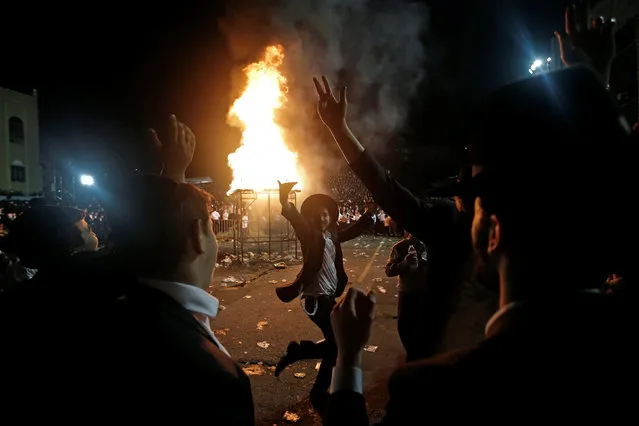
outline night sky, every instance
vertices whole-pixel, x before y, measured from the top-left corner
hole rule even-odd
[[[230,100],[228,90],[231,63],[225,41],[217,26],[217,19],[224,15],[224,1],[155,2],[148,6],[118,1],[73,5],[27,2],[3,4],[2,51],[0,86],[29,93],[35,87],[39,97],[42,150],[46,152],[55,145],[58,155],[69,156],[97,175],[117,165],[119,170],[152,169],[152,149],[146,138],[146,128],[154,126],[160,129],[171,111],[190,125],[198,137],[197,158],[188,174],[212,176],[224,186],[229,178],[226,156],[240,142],[224,123]],[[428,102],[441,104],[442,108],[428,108],[431,124],[455,120],[445,105],[463,104],[502,84],[524,76],[534,56],[547,56],[552,30],[562,27],[564,3],[557,0],[458,0],[431,0],[431,36],[437,59],[428,71],[433,83],[423,93],[424,102],[418,102],[412,115],[419,117]],[[436,82],[446,80],[445,90]],[[422,138],[417,143],[429,143]]]

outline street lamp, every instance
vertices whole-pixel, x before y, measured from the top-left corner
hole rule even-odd
[[[95,182],[94,183],[94,178],[90,175],[89,175],[84,174],[80,176],[80,183],[85,186],[93,186]]]
[[[528,71],[531,75],[536,73],[537,71],[541,71],[544,64],[544,62],[540,59],[536,59],[532,64],[529,69]],[[548,57],[545,62],[546,63],[546,70],[550,70],[550,63],[552,60],[552,58]]]

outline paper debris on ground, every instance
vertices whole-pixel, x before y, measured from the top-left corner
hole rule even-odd
[[[223,305],[219,305],[219,310],[223,311],[224,310],[227,308]]]
[[[287,280],[286,279],[282,279],[281,282],[287,282]]]
[[[244,297],[245,299],[249,299],[253,297],[250,295],[245,295]]]
[[[245,282],[243,279],[232,276],[228,276],[228,277],[222,279],[222,284],[244,284]]]
[[[288,312],[292,312],[292,309],[288,309]]]
[[[301,373],[302,372],[298,373],[294,373],[294,377],[299,378],[303,378],[307,375],[305,373]]]
[[[378,286],[376,287],[379,292],[379,293],[384,294],[388,293],[387,292],[387,290],[382,286]]]
[[[373,277],[372,282],[380,282],[380,283],[382,282],[382,278],[374,278]]]
[[[223,336],[227,334],[227,332],[231,329],[227,328],[223,328],[225,329],[218,329],[214,331],[214,334],[217,336]]]
[[[276,284],[279,282],[276,280],[269,280],[268,283],[271,284]]]
[[[284,269],[288,266],[283,262],[277,262],[279,263],[275,263],[274,266],[277,269]]]
[[[263,330],[268,324],[268,322],[266,321],[259,321],[257,324],[257,330]]]
[[[242,367],[242,369],[247,376],[264,375],[266,372],[262,365],[251,364],[253,365],[249,365]]]
[[[264,349],[266,349],[271,345],[268,342],[264,341],[260,342],[257,342],[257,346],[258,346]]]
[[[317,362],[316,366],[315,367],[316,370],[319,370],[321,365],[321,362]]]
[[[289,422],[295,423],[299,422],[301,418],[300,417],[298,414],[287,411],[284,414],[283,419]]]
[[[364,351],[370,352],[373,353],[377,351],[378,347],[378,346],[369,345],[365,345],[364,347]]]

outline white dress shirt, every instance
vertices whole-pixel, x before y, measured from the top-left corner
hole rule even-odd
[[[184,308],[189,311],[203,316],[204,320],[197,319],[204,327],[221,351],[230,357],[230,354],[218,340],[210,327],[209,318],[215,318],[217,314],[219,306],[219,300],[200,288],[195,286],[182,283],[158,280],[147,278],[139,278],[141,284],[159,291],[171,297]]]

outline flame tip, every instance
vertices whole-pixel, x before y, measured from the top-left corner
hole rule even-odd
[[[302,189],[302,182],[298,170],[297,153],[288,150],[282,130],[275,121],[275,113],[285,105],[287,92],[286,78],[279,70],[284,58],[284,49],[279,43],[265,47],[263,59],[248,65],[243,69],[248,81],[243,92],[233,103],[228,113],[227,122],[243,131],[240,147],[228,156],[228,163],[233,171],[233,180],[227,195],[243,188],[251,188],[255,191],[264,191],[264,182],[275,182],[279,179],[298,182],[298,187]]]

